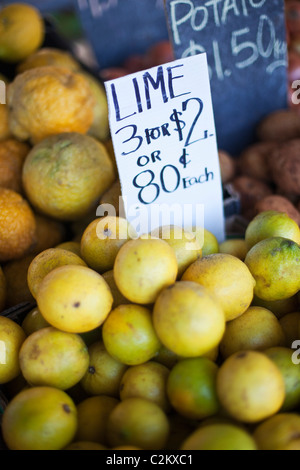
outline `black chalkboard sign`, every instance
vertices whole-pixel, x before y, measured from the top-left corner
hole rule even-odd
[[[103,68],[120,65],[129,55],[142,54],[152,45],[158,41],[168,39],[168,31],[163,0],[77,0],[78,13],[85,33],[91,44],[95,55],[100,67]]]
[[[165,4],[168,27],[176,59],[199,53],[206,52],[210,71],[210,79],[217,135],[218,147],[229,152],[234,156],[255,140],[255,126],[265,116],[272,111],[287,108],[287,52],[284,7],[284,0],[165,0]]]

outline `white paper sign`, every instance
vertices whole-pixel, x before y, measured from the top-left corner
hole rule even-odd
[[[138,234],[148,233],[161,225],[178,225],[188,229],[197,226],[203,226],[214,234],[220,242],[224,240],[224,218],[222,188],[206,54],[204,53],[171,62],[113,80],[105,82],[109,111],[110,128],[120,180],[126,219],[133,224]]]

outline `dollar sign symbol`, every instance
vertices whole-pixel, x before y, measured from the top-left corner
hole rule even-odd
[[[176,126],[175,129],[178,133],[179,139],[179,141],[182,141],[183,137],[182,131],[186,125],[184,121],[179,119],[179,116],[183,114],[175,109],[173,109],[173,113],[171,114],[170,119],[171,121],[175,122]]]

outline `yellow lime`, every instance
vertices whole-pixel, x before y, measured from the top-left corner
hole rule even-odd
[[[93,220],[86,228],[81,238],[81,255],[89,267],[100,273],[113,269],[115,258],[122,245],[131,238],[132,232],[133,229],[125,218],[109,216],[104,217]]]
[[[166,241],[173,249],[175,253],[177,259],[178,267],[178,273],[177,277],[180,278],[189,265],[193,262],[200,257],[202,252],[200,244],[196,238],[195,234],[181,227],[177,226],[162,226],[150,233],[154,236],[159,237]]]
[[[195,282],[185,281],[178,281],[168,288],[164,289],[158,297],[154,305],[153,314],[153,324],[156,332],[162,344],[178,356],[187,357],[193,357],[200,356],[210,351],[218,345],[225,331],[225,318],[223,310],[219,303],[210,292],[209,290]]]
[[[75,435],[77,427],[77,412],[76,407],[73,401],[66,392],[52,387],[32,387],[18,393],[9,403],[4,412],[2,422],[2,432],[5,442],[9,449],[14,450],[60,450],[67,446],[73,439]]]
[[[107,441],[106,430],[108,418],[111,412],[119,402],[118,399],[110,396],[101,395],[89,397],[81,401],[77,406],[78,425],[75,437],[75,441],[86,441],[98,443],[103,445],[107,445]]]
[[[219,410],[219,402],[216,390],[216,378],[218,367],[214,362],[206,358],[201,358],[182,359],[171,369],[167,383],[167,393],[171,404],[176,411],[185,417],[192,419],[203,419],[216,414]]]
[[[108,440],[111,447],[126,445],[132,445],[145,450],[150,450],[163,449],[168,438],[170,428],[168,419],[164,411],[156,404],[148,400],[141,398],[129,398],[120,402],[112,411],[108,419],[107,432]]]
[[[299,244],[300,244],[300,230],[298,224],[284,212],[271,210],[261,212],[250,221],[245,232],[245,239],[248,249],[252,248],[255,244],[264,239],[272,237],[282,237],[290,239]]]
[[[143,306],[134,304],[121,305],[110,312],[102,327],[102,338],[107,351],[113,357],[124,364],[131,365],[136,365],[141,364],[153,358],[158,352],[161,346],[159,339],[153,326],[151,310]]]
[[[204,257],[191,264],[182,277],[183,281],[193,281],[198,283],[210,291],[216,298],[219,302],[225,314],[226,321],[232,320],[242,314],[251,304],[253,297],[253,291],[255,283],[254,279],[245,263],[236,257],[229,254],[219,253],[215,253]]]
[[[284,413],[278,413],[275,415],[270,417],[258,425],[254,431],[253,436],[258,446],[259,450],[280,450],[288,446],[293,444],[293,442],[299,440],[300,426],[300,417],[298,413],[286,412]]]
[[[4,6],[0,11],[0,59],[6,62],[15,63],[24,59],[37,50],[41,45],[44,39],[45,33],[45,28],[43,19],[39,10],[31,5],[24,2],[16,3]]]
[[[138,397],[147,399],[157,404],[166,412],[170,411],[170,405],[166,390],[167,382],[170,370],[162,364],[153,361],[149,361],[135,366],[130,366],[125,372],[120,383],[120,399],[123,400],[132,397]]]
[[[300,245],[289,239],[281,237],[271,237],[263,240],[254,245],[248,252],[245,259],[245,263],[249,269],[256,282],[254,289],[254,294],[258,297],[264,300],[273,301],[286,299],[296,294],[300,288]]]
[[[44,277],[51,271],[57,267],[72,264],[87,266],[83,259],[74,253],[70,251],[59,248],[50,248],[43,251],[33,258],[28,268],[27,274],[27,278],[28,286],[33,297],[36,299],[38,289]]]
[[[81,333],[92,330],[99,326],[103,323],[110,311],[113,302],[113,298],[109,288],[102,276],[93,270],[87,267],[78,265],[65,265],[54,269],[44,277],[40,285],[37,295],[37,305],[43,316],[51,325],[61,330],[73,333]]]
[[[255,423],[261,421],[278,412],[283,404],[285,397],[285,383],[281,372],[274,362],[262,352],[256,351],[240,351],[233,354],[224,361],[219,368],[217,376],[217,391],[218,397],[222,406],[229,416],[238,421],[246,423]]]
[[[174,250],[165,240],[153,238],[145,239],[141,238],[127,241],[120,249],[116,257],[114,267],[114,275],[116,284],[121,293],[133,303],[144,304],[148,304],[153,303],[162,289],[174,283],[177,277],[178,267],[176,256]]]
[[[231,239],[228,239],[224,241],[219,244],[219,252],[221,253],[225,253],[230,254],[238,258],[243,261],[245,259],[248,249],[246,242],[244,238],[235,238]]]
[[[89,395],[107,395],[113,397],[119,398],[119,388],[121,379],[128,366],[113,358],[107,351],[102,340],[93,343],[88,347],[89,357],[89,365],[87,370],[80,383],[84,391]]]
[[[227,323],[225,332],[220,344],[220,351],[224,359],[225,358],[236,352],[243,350],[263,350],[269,347],[276,346],[284,346],[285,342],[285,337],[284,332],[276,316],[269,310],[262,307],[249,307],[241,316]]]
[[[285,399],[280,411],[282,412],[285,411],[297,410],[300,403],[300,370],[299,365],[294,363],[292,359],[293,351],[288,347],[272,347],[265,350],[264,352],[277,366],[281,372],[283,376],[285,384]]]
[[[25,332],[19,324],[10,318],[4,316],[0,316],[0,384],[8,382],[15,378],[20,374],[19,351],[26,338]]]
[[[255,441],[249,432],[248,432],[236,425],[221,423],[219,424],[212,424],[199,427],[188,436],[181,445],[180,450],[186,451],[189,450],[243,450],[257,450],[257,446]]]
[[[41,329],[29,335],[23,343],[19,352],[19,360],[22,373],[24,377],[30,385],[43,385],[55,387],[64,390],[70,388],[80,381],[88,368],[89,360],[88,349],[82,338],[78,334],[61,331],[53,327],[49,326]]]
[[[29,312],[28,313],[23,320],[21,325],[27,336],[40,329],[45,327],[49,327],[50,325],[44,318],[37,307],[35,307]]]

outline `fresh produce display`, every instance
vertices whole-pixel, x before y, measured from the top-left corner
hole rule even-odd
[[[222,183],[238,195],[244,229],[220,243],[204,226],[189,232],[179,227],[163,227],[138,237],[133,228],[121,215],[119,200],[121,192],[113,148],[109,132],[107,103],[102,81],[172,60],[172,51],[168,42],[155,43],[143,57],[131,56],[117,68],[102,70],[99,79],[85,70],[77,59],[64,50],[43,47],[44,29],[41,14],[29,5],[17,3],[0,9],[0,61],[15,65],[14,76],[5,78],[7,103],[0,106],[0,448],[8,450],[183,450],[300,450],[300,109],[294,103],[267,116],[257,127],[257,141],[235,157],[219,148]],[[286,0],[287,37],[290,62],[289,81],[297,79],[296,56],[300,63],[300,1]],[[99,204],[111,204],[116,210],[115,215],[96,216]]]

